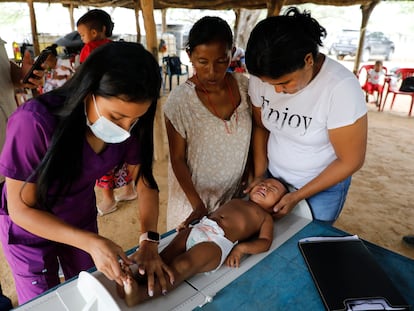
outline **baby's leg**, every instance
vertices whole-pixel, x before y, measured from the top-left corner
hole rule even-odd
[[[169,292],[179,285],[185,280],[193,276],[198,273],[212,271],[218,266],[221,260],[221,250],[214,242],[203,242],[194,246],[194,247],[173,259],[169,266],[173,271],[175,278],[174,284],[167,282],[167,292]],[[154,298],[162,295],[161,285],[156,281],[154,288],[154,294],[151,298],[148,294],[147,284],[138,284],[134,278],[129,267],[127,267],[124,271],[129,275],[123,287],[117,285],[118,293],[121,298],[125,299],[126,304],[130,307],[152,298]],[[169,278],[167,274],[165,278]]]
[[[181,254],[185,253],[186,249],[186,242],[189,234],[191,230],[191,228],[186,228],[186,229],[179,231],[172,241],[161,251],[160,255],[163,260],[165,264],[170,265],[172,261],[176,258]]]

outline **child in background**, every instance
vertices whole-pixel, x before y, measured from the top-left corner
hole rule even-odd
[[[117,201],[134,200],[137,196],[134,185],[134,181],[136,176],[136,171],[134,166],[128,167],[125,164],[115,168],[102,177],[97,181],[96,185],[102,189],[102,201],[97,205],[98,215],[103,216],[117,210]],[[84,14],[77,22],[77,29],[80,35],[84,45],[80,53],[80,63],[82,64],[92,51],[98,47],[112,41],[108,38],[111,37],[114,25],[109,14],[102,10],[98,9],[93,9]],[[124,193],[115,198],[114,193],[114,189],[124,187]],[[135,171],[135,175],[130,173]]]
[[[109,38],[110,36],[111,38],[114,25],[109,14],[102,10],[98,9],[93,9],[84,14],[77,22],[77,30],[79,33],[84,44],[80,54],[80,63],[83,63],[92,51],[98,47],[111,41]]]
[[[382,94],[383,90],[383,86],[385,77],[385,72],[383,68],[383,64],[382,61],[378,60],[375,63],[374,68],[368,70],[367,75],[367,81],[363,87],[362,87],[366,92],[366,100],[368,103],[368,95],[373,95],[374,91],[378,92],[378,96],[376,100],[374,102],[377,106],[379,105],[378,100],[380,97],[379,95]]]

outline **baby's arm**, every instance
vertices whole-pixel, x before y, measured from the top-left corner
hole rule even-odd
[[[246,254],[256,254],[267,251],[270,247],[272,243],[273,239],[273,226],[274,224],[273,219],[270,215],[266,215],[265,219],[262,224],[258,237],[254,240],[250,240],[238,243],[232,250],[228,256],[226,260],[227,266],[232,267],[239,267],[242,256]]]

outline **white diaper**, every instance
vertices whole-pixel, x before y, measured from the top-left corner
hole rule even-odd
[[[201,221],[193,226],[191,231],[187,239],[186,246],[187,250],[200,243],[205,242],[212,242],[219,246],[222,252],[221,257],[220,263],[216,269],[211,272],[213,272],[219,269],[230,252],[234,246],[237,242],[233,243],[228,239],[226,238],[223,229],[215,221],[210,219],[205,216],[201,220]]]

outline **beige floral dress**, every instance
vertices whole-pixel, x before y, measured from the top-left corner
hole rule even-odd
[[[248,80],[243,74],[233,73],[233,77],[237,80],[241,97],[241,102],[225,125],[222,119],[218,118],[207,109],[197,96],[194,84],[188,80],[183,84],[176,87],[170,94],[164,106],[164,113],[176,130],[187,141],[187,162],[195,188],[206,206],[210,212],[229,200],[241,189],[241,179],[245,169],[249,150],[252,126],[251,103],[247,93],[248,89]],[[186,196],[180,186],[173,172],[169,160],[168,175],[168,187],[167,230],[175,228],[191,214],[192,208]]]

